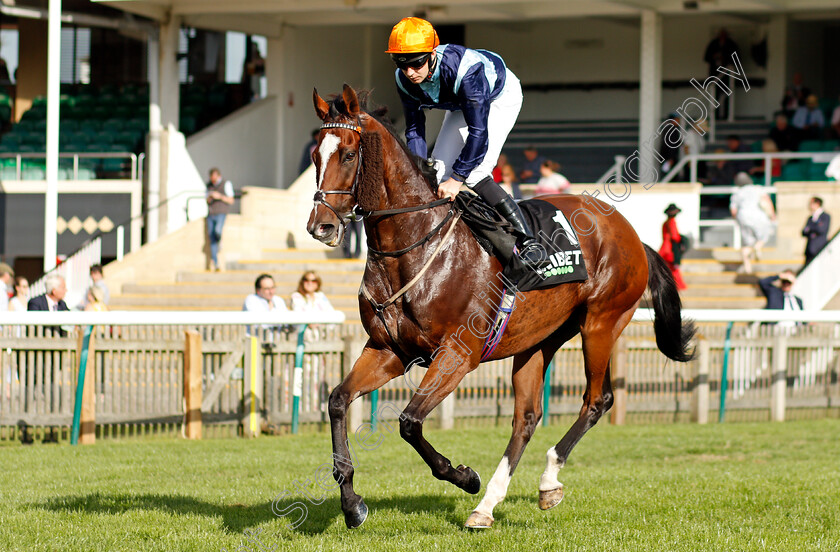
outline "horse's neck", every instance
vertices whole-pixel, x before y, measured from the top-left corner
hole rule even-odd
[[[389,137],[392,141],[388,148],[393,154],[384,156],[383,165],[383,195],[379,209],[394,209],[421,206],[432,202],[437,199],[424,177],[393,137]],[[375,217],[366,221],[365,229],[372,247],[382,251],[395,251],[411,245],[420,239],[444,218],[447,212],[444,207],[433,208],[379,218]]]

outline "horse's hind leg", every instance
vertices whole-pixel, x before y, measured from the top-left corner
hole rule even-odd
[[[514,395],[514,414],[512,434],[500,464],[487,486],[484,497],[469,517],[465,525],[469,528],[486,528],[491,526],[494,520],[493,510],[505,497],[511,479],[525,449],[542,415],[542,406],[541,402],[545,368],[557,347],[548,348],[515,355],[514,360],[512,380]]]
[[[563,486],[557,479],[559,469],[563,467],[575,445],[612,405],[613,397],[610,376],[610,358],[614,344],[623,330],[629,322],[635,308],[616,316],[588,313],[581,332],[587,387],[583,399],[583,404],[579,417],[557,445],[547,451],[547,464],[539,484],[539,505],[541,509],[548,509],[558,504],[563,499]]]
[[[334,464],[333,475],[340,487],[341,505],[347,527],[352,528],[357,527],[363,523],[367,515],[367,508],[361,496],[355,493],[353,487],[354,470],[348,444],[346,415],[350,402],[380,387],[392,379],[402,374],[404,370],[403,364],[395,354],[389,350],[372,348],[369,341],[361,355],[345,378],[332,392],[329,399],[329,411],[331,426]]]

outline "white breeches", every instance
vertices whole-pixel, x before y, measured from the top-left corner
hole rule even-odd
[[[523,100],[520,82],[512,72],[508,71],[504,88],[499,96],[491,102],[488,117],[488,142],[487,151],[481,163],[467,176],[466,183],[470,188],[490,175],[497,162],[508,135],[516,122]],[[433,150],[433,155],[436,160],[438,182],[442,182],[451,176],[453,164],[460,154],[468,135],[468,127],[462,112],[458,111],[448,111],[445,116]]]

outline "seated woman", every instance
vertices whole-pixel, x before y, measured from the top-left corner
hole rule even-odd
[[[324,293],[320,291],[322,286],[322,279],[313,271],[308,271],[303,274],[300,280],[296,291],[292,293],[291,298],[292,311],[297,312],[318,312],[331,311],[335,310]],[[321,336],[320,328],[316,325],[308,325],[304,338],[308,341],[318,340]]]

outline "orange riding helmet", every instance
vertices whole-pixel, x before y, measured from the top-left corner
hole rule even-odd
[[[393,28],[389,38],[388,47],[385,53],[394,54],[428,53],[433,51],[440,43],[437,33],[431,23],[423,19],[415,17],[407,17],[398,22]]]

